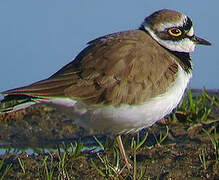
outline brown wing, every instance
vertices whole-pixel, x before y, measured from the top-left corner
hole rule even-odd
[[[164,93],[173,81],[175,77],[178,67],[172,55],[171,55],[146,33],[139,30],[116,33],[102,37],[90,42],[88,47],[83,50],[74,60],[49,78],[38,82],[28,86],[4,92],[6,94],[21,94],[39,97],[69,97],[73,99],[89,105],[96,104],[110,104],[114,105],[125,104],[140,104],[152,97]]]

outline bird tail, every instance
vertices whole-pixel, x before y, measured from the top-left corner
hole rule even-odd
[[[68,73],[67,75],[63,75],[57,78],[53,77],[43,80],[37,82],[23,87],[12,89],[2,92],[0,92],[0,94],[2,94],[4,98],[1,100],[0,98],[0,113],[17,111],[18,110],[26,108],[34,104],[43,103],[51,103],[54,99],[55,98],[61,99],[66,98],[64,90],[72,85],[73,83],[74,78],[67,76],[70,74]]]
[[[18,110],[26,108],[32,105],[36,104],[40,102],[40,98],[36,97],[32,97],[27,95],[7,95],[3,98],[5,99],[0,100],[0,113],[4,113],[18,111]]]
[[[11,112],[26,108],[32,105],[44,102],[47,102],[50,98],[55,97],[64,97],[64,90],[69,84],[68,80],[66,83],[66,79],[62,80],[52,79],[48,79],[40,81],[23,87],[12,89],[2,92],[0,92],[0,94],[2,94],[4,98],[1,100],[0,98],[0,113]]]

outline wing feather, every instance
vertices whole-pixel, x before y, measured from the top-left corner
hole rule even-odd
[[[163,48],[145,32],[138,30],[111,34],[97,39],[90,42],[86,48],[71,62],[64,67],[49,78],[24,87],[3,92],[3,94],[13,95],[17,94],[22,95],[28,95],[38,97],[69,97],[88,105],[105,104],[117,105],[126,104],[140,104],[155,96],[164,93],[174,80],[179,67],[176,62],[176,57],[172,56],[168,51]]]

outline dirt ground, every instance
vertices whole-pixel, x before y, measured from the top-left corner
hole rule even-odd
[[[4,115],[0,115],[0,145],[3,153],[7,148],[9,152],[0,154],[0,178],[2,175],[6,179],[48,179],[48,172],[45,167],[45,156],[47,164],[50,170],[53,169],[53,175],[51,179],[114,179],[110,174],[105,176],[99,172],[93,163],[104,172],[107,172],[106,168],[96,152],[88,150],[73,158],[71,153],[66,154],[65,170],[68,174],[68,177],[61,176],[58,178],[61,172],[57,165],[60,161],[57,152],[49,153],[42,151],[42,148],[46,150],[57,148],[57,145],[74,143],[80,138],[82,143],[86,148],[97,146],[96,142],[93,138],[93,132],[86,132],[82,129],[74,125],[74,122],[69,115],[55,110],[54,108],[43,105],[38,105],[18,112]],[[178,120],[173,121],[170,117],[162,120],[150,128],[140,132],[140,137],[144,136],[145,132],[149,132],[146,142],[136,151],[137,168],[138,176],[140,172],[144,172],[143,179],[195,179],[210,179],[214,180],[219,179],[219,164],[216,160],[218,153],[204,129],[218,141],[219,117],[219,107],[214,107],[209,117],[212,120],[207,123],[192,123],[184,122],[179,118],[184,118],[179,115]],[[130,157],[130,162],[133,163],[134,158],[130,143],[133,136],[129,135],[123,138],[127,155]],[[107,156],[111,164],[113,164],[115,155],[112,147],[105,151],[100,151],[98,154],[102,157]],[[117,177],[120,179],[131,179],[133,178],[127,168]],[[160,143],[158,143],[160,136],[167,134],[167,137]],[[106,139],[104,135],[97,135],[103,143]],[[21,169],[20,158],[25,166],[25,170]],[[31,153],[26,149],[32,149]],[[5,170],[11,165],[8,171]],[[110,140],[112,144],[114,140]]]

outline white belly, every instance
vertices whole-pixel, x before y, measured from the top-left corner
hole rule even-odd
[[[191,74],[188,74],[183,71],[180,66],[180,67],[176,77],[175,81],[168,90],[167,92],[157,97],[151,99],[145,103],[141,105],[124,105],[120,107],[107,106],[105,107],[96,107],[88,108],[77,102],[71,100],[73,102],[65,105],[69,106],[73,106],[73,114],[77,124],[87,129],[91,129],[98,130],[106,132],[115,133],[119,133],[135,131],[142,128],[150,126],[168,114],[177,106],[181,99],[183,95],[188,83],[190,78],[191,78]],[[63,106],[67,101],[63,101]],[[68,102],[70,102],[69,98]]]

